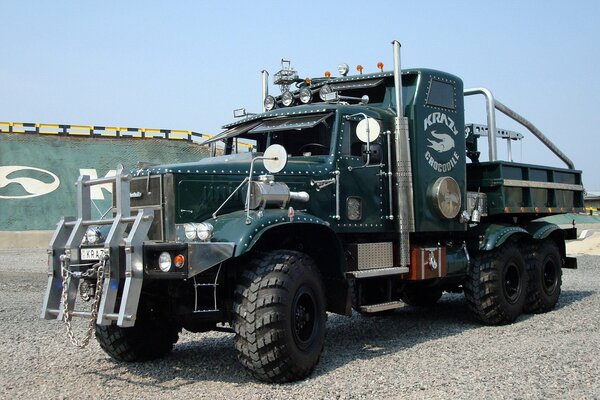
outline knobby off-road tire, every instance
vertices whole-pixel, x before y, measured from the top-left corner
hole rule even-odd
[[[402,292],[401,297],[402,301],[408,305],[415,307],[426,307],[433,306],[441,298],[442,294],[442,290],[438,289],[424,288],[407,288]]]
[[[96,338],[102,349],[112,358],[118,361],[132,362],[139,361],[143,361],[160,358],[166,355],[172,351],[173,346],[177,341],[181,327],[173,323],[166,322],[141,316],[133,327],[124,328],[113,325],[97,325],[95,333]]]
[[[235,292],[234,315],[235,344],[240,362],[257,379],[270,382],[287,382],[302,379],[312,372],[320,357],[324,342],[326,320],[324,290],[320,275],[312,259],[305,254],[292,251],[280,250],[263,254],[254,259],[243,273]]]
[[[544,313],[553,310],[560,296],[562,280],[561,257],[558,247],[554,241],[547,239],[535,246],[533,252],[528,259],[529,286],[528,291],[528,295],[525,307],[525,312],[532,313]]]
[[[522,313],[527,298],[528,276],[525,261],[518,244],[511,240],[494,250],[480,253],[473,257],[468,276],[464,284],[464,292],[470,309],[478,320],[489,325],[499,325],[511,323]]]

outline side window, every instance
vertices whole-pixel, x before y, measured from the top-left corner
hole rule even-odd
[[[427,96],[426,104],[437,107],[441,107],[453,110],[455,109],[455,88],[453,83],[448,81],[443,81],[438,79],[432,78],[430,82],[429,90]]]
[[[356,134],[356,128],[359,121],[352,121],[344,120],[344,127],[342,147],[342,153],[345,155],[358,156],[358,157],[362,156],[362,142],[358,138]]]

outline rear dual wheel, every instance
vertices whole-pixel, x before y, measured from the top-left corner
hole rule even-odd
[[[469,307],[476,317],[482,322],[489,325],[499,325],[511,323],[521,314],[527,301],[528,283],[528,275],[525,260],[517,243],[511,240],[494,250],[480,253],[475,256],[470,267],[468,277],[464,285],[464,291]]]
[[[533,246],[534,252],[529,256],[528,263],[529,283],[527,300],[525,307],[525,312],[532,313],[544,313],[553,310],[555,307],[561,292],[562,276],[562,260],[559,249],[554,241],[547,239]]]

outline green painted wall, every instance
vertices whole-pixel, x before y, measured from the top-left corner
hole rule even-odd
[[[11,133],[0,133],[0,231],[53,230],[61,216],[76,214],[75,191],[75,183],[82,169],[101,178],[114,170],[121,163],[127,168],[133,168],[138,161],[161,163],[189,162],[198,160],[208,155],[207,147],[184,141],[159,139],[113,138],[82,137]],[[96,218],[110,207],[111,195],[108,190],[97,188],[92,193],[92,198],[97,207],[92,206],[92,217]]]

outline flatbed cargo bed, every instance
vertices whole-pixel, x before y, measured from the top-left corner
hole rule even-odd
[[[487,194],[488,215],[505,214],[535,214],[542,216],[558,214],[583,212],[583,195],[582,174],[580,170],[567,169],[502,161],[493,161],[467,164],[467,186],[469,191],[481,192]]]

